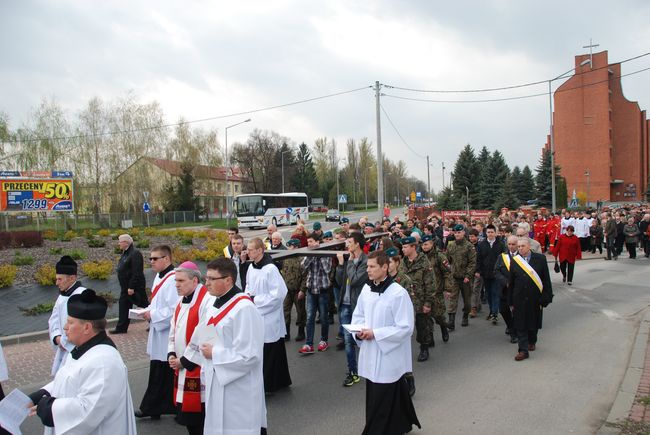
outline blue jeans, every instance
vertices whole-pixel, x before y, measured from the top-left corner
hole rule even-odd
[[[338,311],[339,315],[339,327],[338,332],[342,337],[344,332],[344,328],[341,325],[344,323],[341,321],[340,308],[341,310],[340,297],[340,289],[336,287],[333,287],[334,297],[335,301],[335,305]]]
[[[500,304],[500,290],[495,279],[484,279],[484,283],[486,292],[487,293],[490,307],[490,313],[495,314],[499,314]]]
[[[356,355],[355,343],[351,334],[344,329],[344,340],[348,369],[350,373],[358,373]],[[339,310],[339,315],[341,324],[347,324],[351,323],[352,315],[353,312],[351,306],[347,304],[341,304]]]
[[[307,311],[306,338],[306,344],[313,347],[313,341],[315,326],[315,317],[317,309],[319,310],[321,322],[321,341],[328,341],[329,324],[328,319],[329,300],[327,292],[324,292],[320,294],[312,294],[308,289],[306,296],[307,297],[306,304]]]

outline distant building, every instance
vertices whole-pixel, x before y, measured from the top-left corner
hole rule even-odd
[[[559,87],[554,94],[554,110],[553,119],[554,127],[555,161],[561,168],[561,174],[566,180],[568,192],[576,191],[588,195],[587,202],[593,205],[599,200],[618,202],[642,200],[647,188],[650,150],[648,134],[650,126],[645,110],[641,110],[637,102],[629,101],[623,94],[620,77],[621,67],[620,63],[609,64],[607,51],[593,54],[593,65],[589,64],[590,54],[575,56],[575,74]],[[550,148],[548,140],[545,147]],[[561,208],[565,204],[557,204]]]
[[[121,204],[123,209],[141,209],[143,199],[143,191],[148,191],[148,201],[152,210],[163,210],[165,198],[164,191],[170,182],[179,181],[182,174],[181,162],[171,160],[148,157],[142,157],[137,160],[116,178],[113,192],[119,192],[119,198],[113,198]],[[226,213],[226,167],[214,167],[202,165],[197,165],[194,169],[193,174],[195,181],[195,195],[198,199],[201,207],[205,207],[211,214]],[[248,180],[243,176],[239,168],[232,167],[228,182],[231,197],[246,191],[250,184]]]

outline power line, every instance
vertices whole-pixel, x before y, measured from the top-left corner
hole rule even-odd
[[[408,149],[414,154],[418,157],[423,159],[426,158],[426,157],[419,154],[408,144],[399,131],[382,105],[380,105],[382,111],[393,128],[401,140]]]
[[[402,87],[384,84],[385,87],[404,91],[427,93],[476,93],[509,90],[532,86],[549,83],[547,82],[563,79],[566,73],[551,80],[542,80],[514,85],[491,88],[460,90],[435,90],[421,89]],[[621,64],[641,58],[650,55],[650,52],[641,54],[616,63]],[[608,65],[602,67],[589,69],[589,71],[581,72],[574,74],[576,76],[611,67]],[[504,101],[499,99],[500,100],[487,100],[484,102],[497,101]]]
[[[413,101],[439,103],[485,103],[496,102],[525,99],[543,96],[548,96],[548,92],[540,93],[520,96],[488,99],[470,100],[438,100],[406,97],[389,94],[381,94],[384,96],[397,99]],[[557,89],[554,93],[559,93],[572,91],[578,89],[596,85],[607,82],[612,78],[607,79],[592,83],[589,83],[565,89]],[[621,78],[641,73],[650,70],[650,67],[613,77],[614,78]]]
[[[4,143],[21,143],[48,140],[52,141],[61,140],[69,140],[85,138],[91,138],[133,133],[144,131],[156,130],[165,128],[174,127],[187,124],[192,124],[239,116],[257,113],[320,100],[339,96],[373,88],[373,86],[365,86],[359,88],[343,91],[325,95],[277,105],[246,111],[210,117],[194,120],[180,122],[160,125],[126,130],[121,130],[97,133],[79,135],[55,137],[45,137],[7,141]]]

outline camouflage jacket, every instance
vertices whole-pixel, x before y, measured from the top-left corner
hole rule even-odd
[[[458,279],[468,278],[468,279],[473,280],[476,269],[477,261],[475,248],[468,240],[461,240],[460,243],[454,240],[448,243],[447,252],[447,256],[451,266],[451,271],[453,278]]]
[[[401,262],[399,270],[411,279],[410,289],[405,287],[411,296],[412,302],[417,313],[422,312],[422,307],[426,305],[430,307],[433,305],[435,287],[432,267],[425,254],[419,252],[415,260],[412,262],[405,258]]]
[[[400,285],[409,292],[409,295],[411,295],[412,280],[410,278],[404,271],[403,267],[399,267],[397,275],[393,276],[394,281]]]
[[[451,283],[451,265],[447,258],[447,256],[435,247],[428,252],[422,252],[426,255],[432,266],[435,280],[435,285],[436,291],[442,292],[444,290],[448,290]]]
[[[281,274],[285,281],[287,287],[290,292],[298,292],[302,288],[304,276],[303,270],[301,266],[302,257],[294,257],[283,260],[283,266],[281,270]]]

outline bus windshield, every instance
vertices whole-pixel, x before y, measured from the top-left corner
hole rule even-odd
[[[257,216],[264,215],[265,211],[263,204],[261,195],[255,195],[253,196],[241,196],[237,198],[236,203],[236,211],[237,215],[242,217],[247,216]]]

